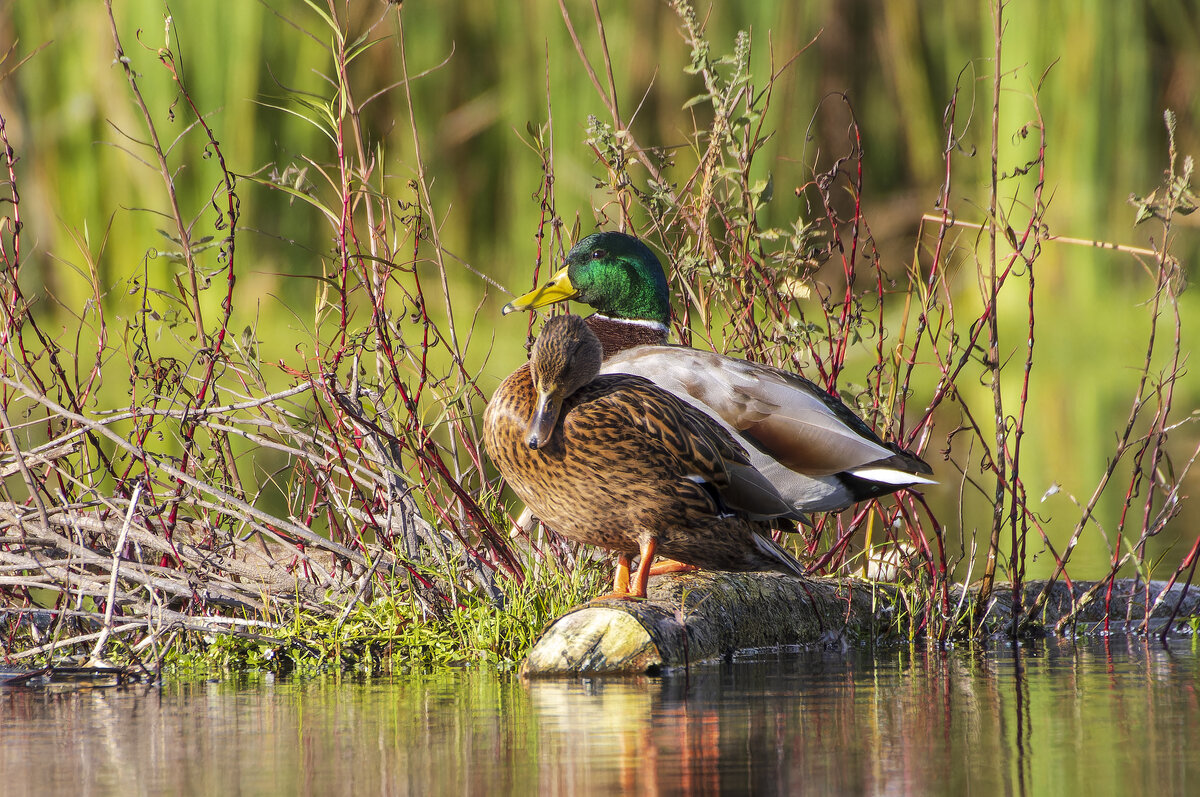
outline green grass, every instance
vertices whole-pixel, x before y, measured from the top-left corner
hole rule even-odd
[[[400,589],[335,617],[298,613],[277,629],[264,630],[258,639],[221,634],[184,635],[163,655],[163,671],[177,677],[234,673],[259,670],[306,676],[330,673],[342,673],[372,676],[417,672],[446,667],[485,667],[504,671],[515,669],[545,626],[569,609],[602,592],[611,574],[606,563],[588,562],[567,571],[551,566],[529,567],[524,583],[509,578],[499,582],[503,597],[499,605],[469,593],[459,593],[459,605],[439,608],[437,615],[425,612],[412,593]]]

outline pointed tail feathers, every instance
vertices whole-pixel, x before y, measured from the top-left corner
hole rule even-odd
[[[804,577],[806,573],[803,565],[781,546],[765,534],[754,533],[754,541],[757,549],[772,561],[773,569],[800,577]]]

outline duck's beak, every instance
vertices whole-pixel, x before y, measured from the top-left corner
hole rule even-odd
[[[545,445],[551,438],[561,410],[561,400],[547,391],[539,391],[537,404],[527,429],[526,443],[530,449],[536,450]]]
[[[512,312],[542,308],[559,302],[573,298],[578,294],[578,290],[572,285],[568,276],[568,267],[564,267],[554,274],[548,282],[530,292],[518,297],[506,305],[502,310],[502,314],[506,315]]]

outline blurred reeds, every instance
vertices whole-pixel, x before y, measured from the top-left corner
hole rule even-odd
[[[160,542],[154,556],[126,547],[117,554],[162,570],[175,603],[140,631],[216,610],[221,596],[188,592],[189,579],[214,567],[245,621],[285,621],[295,607],[343,622],[380,592],[428,618],[510,596],[506,577],[574,562],[578,554],[551,539],[509,540],[504,505],[478,451],[475,416],[496,383],[524,359],[525,324],[499,318],[503,290],[522,291],[557,260],[579,231],[630,224],[673,259],[681,339],[792,367],[829,386],[890,437],[922,447],[944,484],[927,492],[929,508],[903,497],[823,520],[802,544],[829,573],[856,569],[867,525],[877,541],[917,546],[926,589],[984,573],[989,546],[998,556],[996,578],[1048,576],[1069,544],[1073,577],[1170,576],[1197,537],[1194,506],[1159,529],[1164,489],[1185,472],[1199,435],[1186,418],[1200,403],[1200,382],[1186,373],[1186,322],[1175,365],[1170,312],[1177,299],[1182,320],[1200,310],[1182,286],[1199,243],[1182,215],[1147,233],[1125,198],[1154,192],[1169,159],[1163,109],[1175,110],[1176,173],[1199,147],[1200,20],[1195,10],[1166,0],[1096,12],[1085,4],[1006,4],[1001,86],[993,118],[994,10],[984,3],[925,12],[915,3],[720,4],[697,10],[691,31],[672,3],[639,3],[615,9],[533,0],[516,4],[242,3],[119,3],[114,24],[148,115],[141,117],[100,5],[8,3],[0,103],[20,200],[20,284],[7,287],[8,329],[35,341],[21,354],[5,339],[5,485],[15,513],[90,507],[102,516],[83,549],[110,550],[132,524]],[[82,613],[72,632],[56,614],[58,638],[90,630],[84,618],[106,611],[119,570],[94,564],[85,589],[43,593],[14,559],[6,593],[9,649],[46,647],[30,619],[49,605]],[[996,401],[1020,430],[1019,483],[994,471]],[[998,239],[996,263],[1020,251],[993,313],[986,313],[989,218]],[[38,520],[47,546],[65,546],[78,521]],[[1082,512],[1125,433],[1125,451],[1092,512]],[[1048,240],[1051,235],[1132,245],[1137,255]],[[13,225],[5,229],[6,277],[16,272]],[[138,483],[155,499],[125,522]],[[1149,356],[1146,345],[1158,312],[1168,320]],[[15,472],[17,448],[44,470]],[[55,565],[67,583],[76,575],[69,555]],[[1021,374],[1035,317],[1033,367]],[[1148,421],[1170,388],[1171,413]],[[265,572],[238,572],[260,553]]]

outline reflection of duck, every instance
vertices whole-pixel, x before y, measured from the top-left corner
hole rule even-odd
[[[586,321],[602,342],[607,359],[601,373],[639,374],[713,417],[749,451],[751,462],[797,512],[841,510],[853,503],[914,485],[931,483],[932,468],[914,454],[882,440],[842,402],[803,377],[776,368],[692,348],[665,345],[670,312],[668,285],[658,257],[636,238],[619,232],[601,232],[583,238],[568,253],[565,266],[541,287],[508,303],[503,312],[540,308],[573,298],[597,310]]]
[[[628,375],[597,376],[603,354],[600,342],[579,316],[567,315],[548,320],[533,348],[532,359],[503,381],[488,404],[484,417],[484,441],[489,454],[516,494],[551,528],[571,539],[617,551],[618,565],[613,597],[644,597],[654,558],[658,554],[695,567],[730,570],[775,570],[803,575],[800,564],[770,539],[767,519],[793,514],[777,492],[750,464],[745,451],[712,419],[642,378]],[[634,588],[630,590],[629,562],[637,554],[642,555]],[[679,569],[674,562],[654,573]]]

